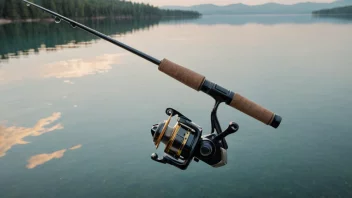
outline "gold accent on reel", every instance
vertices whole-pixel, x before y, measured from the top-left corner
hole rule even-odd
[[[161,133],[160,134],[156,142],[155,141],[156,148],[157,150],[159,146],[163,136],[164,136],[164,135],[171,120],[172,116],[173,115],[170,115],[167,121],[166,121]]]
[[[169,151],[172,145],[179,130],[181,126],[179,124],[175,124],[177,125],[175,126],[170,139],[169,140],[165,149],[165,152],[168,153],[169,153]]]
[[[184,138],[181,148],[178,150],[177,157],[181,157],[180,156],[185,145],[186,144],[191,133],[188,131],[187,132]]]

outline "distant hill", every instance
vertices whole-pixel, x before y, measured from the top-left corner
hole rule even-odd
[[[326,9],[315,11],[313,13],[314,15],[319,16],[325,16],[342,15],[350,15],[352,18],[352,4],[351,6],[347,6],[334,8],[330,9]]]
[[[325,9],[341,6],[352,5],[352,0],[339,0],[332,3],[314,3],[310,2],[293,4],[294,5],[287,5],[274,3],[270,3],[259,5],[253,5],[253,6],[242,4],[232,4],[224,6],[219,6],[211,4],[205,4],[190,6],[165,6],[161,8],[184,10],[191,10],[199,12],[205,15],[216,15],[220,14],[224,15],[235,14],[309,14],[316,10]]]

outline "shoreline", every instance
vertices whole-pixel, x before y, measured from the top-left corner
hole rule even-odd
[[[173,19],[198,18],[202,16],[194,17],[172,16],[150,16],[138,17],[134,17],[130,15],[125,15],[127,16],[116,16],[112,17],[108,16],[86,17],[82,17],[76,18],[72,17],[72,19],[77,21],[84,20],[102,20],[108,18],[120,20],[124,20],[141,19]],[[39,21],[48,22],[53,22],[55,21],[54,18],[47,18],[27,19],[18,19],[12,20],[10,19],[0,18],[0,25],[14,23],[24,23],[41,22]]]
[[[3,24],[15,23],[20,22],[24,22],[28,23],[35,22],[44,21],[51,22],[55,20],[51,18],[39,19],[19,19],[13,20],[0,18],[0,25]]]
[[[3,24],[13,23],[12,22],[12,20],[4,19],[0,18],[0,25]]]
[[[4,24],[15,23],[24,23],[41,22],[39,21],[48,22],[54,22],[54,18],[46,18],[28,19],[18,19],[12,20],[10,19],[0,18],[0,25]],[[99,16],[97,17],[89,17],[73,18],[73,19],[78,21],[81,20],[91,19],[92,20],[102,20],[110,17],[103,16]],[[112,17],[110,18],[119,19],[133,19],[133,17],[131,16],[115,16],[117,17]]]

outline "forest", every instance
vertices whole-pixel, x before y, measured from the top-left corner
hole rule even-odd
[[[173,17],[199,17],[200,13],[193,11],[171,10],[165,10],[148,4],[129,2],[131,1],[117,0],[33,0],[31,1],[68,17],[81,18],[106,17],[142,18],[150,18]],[[49,16],[48,15],[34,8],[26,6],[26,3],[20,0],[0,0],[0,18],[13,20],[20,19],[36,19]]]
[[[352,17],[352,4],[351,6],[347,6],[334,8],[330,9],[326,9],[315,11],[314,10],[313,15],[319,16],[323,16],[338,15],[351,15]]]

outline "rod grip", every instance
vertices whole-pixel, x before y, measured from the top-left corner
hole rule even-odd
[[[238,110],[262,122],[267,125],[271,125],[272,127],[276,128],[280,125],[282,118],[269,110],[244,97],[239,94],[235,93],[237,94],[234,94],[233,98],[230,104],[229,105]]]
[[[181,66],[177,64],[166,59],[163,59],[160,64],[158,68],[159,70],[160,71],[179,81],[184,84],[196,90],[197,91],[199,91],[202,84],[205,79],[205,77],[204,76],[184,67]]]
[[[224,98],[227,104],[240,111],[262,122],[267,125],[271,125],[272,127],[276,128],[280,125],[282,118],[274,113],[259,105],[253,102],[237,93],[232,95],[230,94],[226,94],[227,90],[223,88],[219,90],[219,86],[216,85],[215,88],[211,85],[215,85],[215,84],[208,82],[203,75],[197,73],[191,70],[181,66],[177,64],[166,59],[163,59],[157,69],[162,72],[197,91],[201,90],[215,98],[217,97]]]

